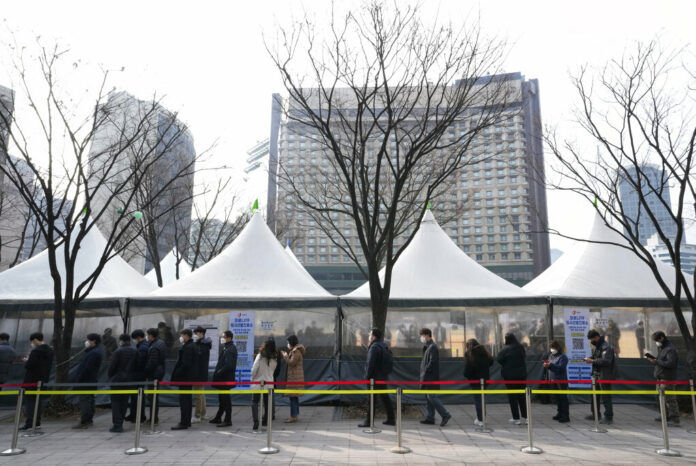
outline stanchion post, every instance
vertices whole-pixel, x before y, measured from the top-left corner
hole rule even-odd
[[[374,434],[382,432],[374,427],[374,413],[375,409],[374,402],[374,394],[373,392],[375,388],[374,379],[370,379],[370,384],[369,407],[369,412],[370,428],[362,430],[365,433]]]
[[[396,410],[397,408],[396,417],[396,424],[397,446],[390,449],[391,453],[403,454],[410,453],[411,449],[402,445],[402,389],[397,387],[396,402]]]
[[[38,418],[40,403],[40,395],[41,394],[37,393],[34,402],[34,408],[32,422],[32,430],[23,434],[22,437],[33,437],[43,435],[43,431],[38,431]],[[40,392],[42,385],[42,381],[38,381],[37,384],[36,391]]]
[[[692,429],[687,430],[687,432],[692,434],[696,434],[696,394],[694,394],[694,382],[693,378],[689,380],[689,384],[691,395],[690,394],[692,405],[692,411],[694,418],[694,428]]]
[[[605,429],[600,427],[599,422],[599,410],[597,397],[596,390],[596,376],[593,375],[591,378],[592,382],[592,401],[594,420],[594,428],[589,430],[596,433],[605,433],[608,431]]]
[[[279,452],[279,449],[273,446],[272,445],[272,424],[273,398],[273,387],[268,388],[267,425],[267,443],[266,447],[259,449],[258,452],[262,454],[274,454]]]
[[[493,429],[489,428],[487,424],[486,406],[484,393],[485,387],[485,378],[480,378],[481,391],[482,419],[483,425],[476,428],[477,432],[488,433],[493,432]]]
[[[158,380],[156,379],[154,380],[153,389],[154,392],[152,397],[151,416],[151,424],[150,431],[145,432],[146,435],[152,435],[159,434],[162,432],[155,429],[155,421],[157,417],[156,412],[157,414],[157,400]],[[140,423],[137,420],[142,408],[139,408],[139,414],[136,414],[136,422]]]
[[[666,410],[666,405],[664,389],[664,385],[658,385],[659,401],[660,413],[662,426],[664,447],[661,449],[657,449],[656,453],[663,456],[676,457],[681,456],[681,453],[675,450],[670,449],[669,442],[667,421]]]
[[[147,448],[140,446],[141,424],[141,415],[143,399],[143,389],[141,386],[138,390],[137,407],[136,417],[135,432],[135,442],[134,447],[126,450],[125,453],[127,455],[134,455],[146,453],[148,451]]]
[[[22,405],[24,393],[24,389],[20,388],[18,395],[17,403],[14,422],[14,427],[12,439],[10,448],[0,452],[0,456],[13,456],[25,453],[26,449],[17,447],[18,436]]]
[[[543,450],[539,448],[534,446],[533,441],[533,417],[532,413],[531,392],[531,388],[526,387],[525,394],[528,425],[528,446],[520,448],[522,452],[530,454],[539,454],[543,453]]]

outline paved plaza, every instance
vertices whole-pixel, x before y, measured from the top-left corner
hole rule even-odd
[[[134,445],[133,423],[124,434],[109,434],[110,411],[100,410],[95,419],[95,427],[88,430],[71,430],[74,420],[50,420],[44,423],[45,435],[33,438],[19,438],[19,446],[27,448],[27,453],[14,457],[0,458],[0,464],[26,465],[151,464],[223,465],[266,464],[316,465],[359,464],[572,464],[580,465],[621,464],[696,464],[696,434],[686,433],[694,421],[684,417],[680,428],[670,428],[671,447],[683,453],[683,458],[669,458],[656,455],[653,450],[662,446],[661,425],[653,421],[658,412],[646,406],[615,405],[615,423],[605,435],[590,432],[591,423],[583,419],[589,410],[587,405],[571,405],[571,424],[559,424],[551,419],[555,411],[555,406],[534,404],[535,444],[545,451],[540,455],[528,455],[518,450],[527,443],[527,428],[508,424],[509,410],[506,404],[489,405],[490,426],[495,429],[490,435],[477,432],[473,424],[473,405],[449,406],[453,418],[445,428],[422,425],[412,418],[404,421],[403,444],[412,449],[412,453],[400,455],[389,452],[396,442],[395,429],[388,426],[382,433],[371,435],[362,432],[356,420],[340,420],[340,414],[335,407],[302,407],[300,423],[284,424],[287,407],[279,408],[273,428],[273,444],[281,450],[278,454],[265,456],[256,451],[266,443],[266,434],[251,434],[250,407],[235,407],[232,428],[218,429],[207,423],[197,424],[187,431],[170,431],[178,418],[178,408],[163,408],[161,412],[161,435],[142,435],[141,445],[149,448],[146,454],[126,457],[124,450]],[[5,411],[0,428],[0,447],[9,447],[12,424]]]

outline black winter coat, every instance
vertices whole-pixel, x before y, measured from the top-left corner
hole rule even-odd
[[[171,380],[174,381],[183,381],[187,382],[192,381],[196,381],[198,373],[197,365],[198,361],[198,354],[197,345],[191,340],[189,340],[180,348],[178,358],[172,373]]]
[[[162,380],[165,374],[165,369],[167,349],[164,342],[160,339],[157,339],[149,344],[147,359],[145,370],[147,380]]]
[[[471,380],[490,379],[490,368],[494,362],[493,358],[489,355],[484,346],[480,345],[473,348],[471,352],[471,358],[465,358],[465,362],[464,375],[466,380]],[[480,384],[478,383],[472,383],[472,386],[477,386]]]
[[[389,374],[384,366],[384,355],[387,347],[383,340],[375,340],[370,345],[368,349],[366,372],[366,379],[385,380],[387,379]]]
[[[670,341],[665,338],[657,354],[654,371],[654,377],[658,379],[671,380],[676,380],[678,364],[678,353],[676,348]]]
[[[100,347],[98,345],[85,350],[85,354],[77,369],[75,380],[78,383],[86,383],[97,382],[98,378],[99,370],[101,366],[103,358],[103,353]]]
[[[225,343],[224,348],[219,357],[217,363],[213,376],[213,381],[218,382],[235,382],[238,354],[237,349],[234,342]],[[224,389],[224,387],[219,387],[216,389]]]
[[[207,337],[196,342],[198,352],[197,369],[197,381],[208,381],[208,371],[210,358],[210,354],[212,346],[212,340]]]
[[[614,351],[610,344],[609,344],[602,335],[597,345],[593,347],[591,359],[593,359],[592,368],[592,375],[604,380],[611,379],[616,375],[615,371],[616,371]]]
[[[125,382],[135,380],[134,375],[134,370],[139,351],[135,348],[129,345],[124,346],[122,345],[112,354],[111,363],[108,370],[108,375],[111,382]]]
[[[145,339],[136,344],[136,349],[137,353],[133,369],[132,376],[132,380],[137,381],[142,381],[146,380],[146,368],[148,359],[149,347],[149,342]]]
[[[25,370],[24,383],[35,383],[39,381],[46,383],[48,382],[54,355],[53,350],[45,343],[32,350],[25,364]]]
[[[512,345],[505,345],[496,359],[501,366],[501,374],[504,380],[526,380],[527,374],[524,348],[518,344]]]
[[[5,383],[7,379],[11,366],[13,362],[16,358],[16,352],[12,346],[10,346],[8,342],[0,343],[0,384]]]
[[[423,347],[423,355],[420,368],[420,381],[438,381],[440,376],[439,373],[439,350],[437,344],[432,340]],[[421,389],[426,390],[439,389],[439,385],[421,385]]]

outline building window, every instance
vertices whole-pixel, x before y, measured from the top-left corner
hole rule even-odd
[[[506,225],[502,225],[499,227],[499,231],[502,233],[507,232],[507,227]]]
[[[514,259],[519,260],[521,259],[521,253],[514,253]]]
[[[495,245],[488,245],[487,251],[491,252],[495,251]]]
[[[501,260],[508,260],[508,253],[502,253],[501,256]]]
[[[492,261],[496,260],[496,254],[488,254],[488,259]]]
[[[501,244],[501,250],[503,251],[507,251],[508,249],[508,245],[506,244]],[[501,241],[503,241],[503,240],[501,236]]]
[[[475,249],[477,252],[481,252],[483,249],[482,245],[477,245],[476,244]]]
[[[487,232],[489,233],[493,233],[495,232],[495,228],[496,227],[491,226],[487,227]]]
[[[477,254],[476,256],[476,260],[478,261],[482,261],[483,259],[483,254]]]

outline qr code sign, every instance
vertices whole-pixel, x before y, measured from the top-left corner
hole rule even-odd
[[[580,350],[584,349],[584,339],[582,338],[572,338],[572,346],[573,350]]]
[[[239,353],[243,353],[247,352],[247,341],[236,341],[235,344]]]

